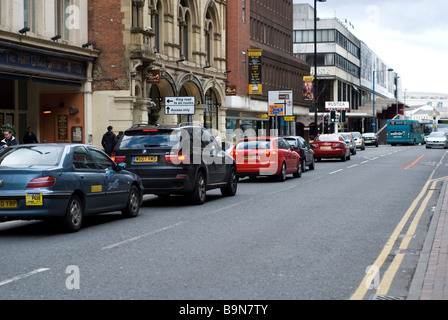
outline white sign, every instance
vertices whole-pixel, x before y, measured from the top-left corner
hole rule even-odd
[[[195,97],[165,97],[165,114],[168,115],[194,115],[195,113]]]
[[[325,110],[349,110],[350,108],[349,102],[341,102],[337,101],[333,102],[327,102],[329,101],[325,102]]]
[[[291,90],[286,90],[284,91],[269,91],[268,94],[268,106],[277,105],[282,105],[285,107],[282,115],[288,116],[292,116],[293,114],[293,91]]]

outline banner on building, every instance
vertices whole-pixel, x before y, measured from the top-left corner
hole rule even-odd
[[[303,99],[307,101],[311,101],[314,100],[313,84],[314,78],[313,76],[304,76],[303,79]]]
[[[249,94],[262,94],[262,85],[261,87],[262,79],[262,68],[261,64],[262,50],[260,49],[248,49],[249,65]],[[256,84],[258,86],[252,86]]]

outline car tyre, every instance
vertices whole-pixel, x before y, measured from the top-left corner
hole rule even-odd
[[[314,170],[315,168],[315,160],[314,157],[309,165],[309,170]]]
[[[276,177],[276,180],[280,182],[282,182],[286,180],[286,167],[285,163],[283,163],[281,169],[279,173]]]
[[[297,170],[294,174],[293,172],[293,177],[296,178],[300,178],[302,175],[303,170],[302,170],[304,163],[302,162],[300,162],[298,166]]]
[[[233,165],[230,170],[230,171],[226,187],[222,188],[221,189],[221,193],[222,195],[227,197],[229,196],[233,196],[236,194],[238,181],[238,177],[236,171],[236,169]]]
[[[62,219],[62,226],[65,232],[76,232],[80,230],[82,224],[83,218],[83,205],[81,199],[77,195],[73,195],[70,199],[64,216]]]
[[[206,181],[204,173],[200,171],[197,175],[193,191],[189,193],[188,198],[190,203],[196,205],[200,205],[204,203],[205,203],[206,197]]]
[[[130,190],[128,199],[126,207],[121,211],[123,216],[127,218],[130,218],[138,216],[139,211],[141,202],[138,188],[134,185],[133,185]]]
[[[341,158],[341,161],[344,162],[347,160],[347,156],[344,152],[344,154]]]

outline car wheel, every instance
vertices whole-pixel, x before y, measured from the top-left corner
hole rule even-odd
[[[224,196],[234,196],[236,193],[237,189],[238,177],[236,173],[236,169],[233,165],[230,170],[229,176],[226,187],[225,188],[221,188],[221,194]]]
[[[64,230],[68,232],[76,232],[80,230],[82,224],[83,218],[83,205],[80,199],[77,195],[74,195],[70,198],[66,212],[62,220],[62,225]]]
[[[306,161],[304,158],[304,160],[300,162],[301,166],[301,170],[302,172],[306,172]]]
[[[312,161],[309,166],[309,170],[314,170],[315,168],[315,162],[313,157]]]
[[[341,161],[345,162],[347,159],[347,155],[344,153],[345,154],[341,157]]]
[[[286,180],[286,167],[285,163],[283,163],[281,169],[279,173],[276,177],[276,180],[282,182]]]
[[[300,178],[302,175],[303,170],[302,169],[304,165],[304,162],[303,161],[299,163],[297,170],[294,174],[293,172],[293,177],[296,178]]]
[[[204,203],[205,203],[206,197],[206,180],[203,172],[198,172],[194,187],[194,190],[188,195],[189,201],[191,204],[200,205]]]
[[[133,185],[131,188],[128,199],[126,207],[121,211],[123,216],[128,218],[135,217],[138,215],[140,207],[140,198],[139,191],[137,187]]]

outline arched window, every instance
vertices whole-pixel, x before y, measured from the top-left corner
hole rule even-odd
[[[154,12],[154,18],[153,29],[155,36],[155,41],[154,46],[157,52],[160,52],[160,12],[161,6],[159,0],[156,5],[156,8]]]
[[[179,54],[182,59],[189,60],[189,36],[191,20],[190,16],[190,12],[186,0],[181,0],[179,10],[179,48]]]

